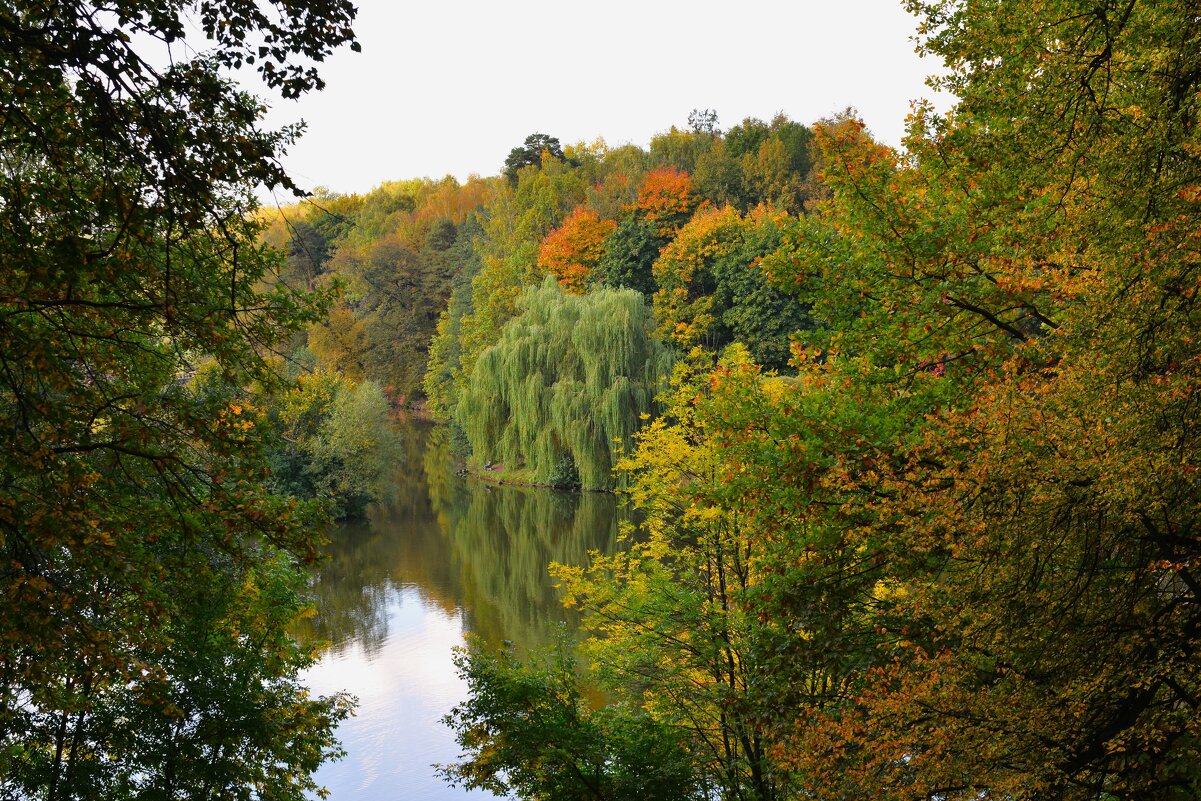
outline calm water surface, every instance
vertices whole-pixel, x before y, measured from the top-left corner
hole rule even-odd
[[[445,430],[414,421],[403,428],[406,454],[387,502],[373,509],[366,522],[343,527],[333,534],[329,557],[315,583],[318,613],[300,634],[331,643],[330,651],[307,674],[308,685],[319,694],[345,690],[359,697],[358,714],[337,731],[348,756],[319,770],[316,780],[330,790],[332,801],[488,798],[490,794],[451,788],[436,776],[431,764],[455,761],[459,750],[440,720],[467,692],[452,666],[452,651],[469,631],[493,645],[507,639],[529,648],[548,642],[560,625],[575,623],[559,604],[545,567],[551,562],[582,563],[589,549],[611,550],[616,540],[616,508],[612,496],[497,486],[455,476]]]

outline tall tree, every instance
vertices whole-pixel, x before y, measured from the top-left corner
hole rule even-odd
[[[477,461],[501,461],[511,468],[527,466],[534,482],[599,489],[612,487],[613,453],[618,446],[629,447],[642,415],[648,413],[669,360],[663,348],[650,337],[651,316],[638,292],[600,288],[581,296],[566,294],[551,277],[540,286],[526,289],[518,300],[518,314],[506,324],[498,341],[478,357],[456,414],[469,439]]]
[[[603,255],[604,242],[617,226],[614,222],[600,219],[596,212],[582,206],[574,210],[559,227],[547,234],[540,245],[538,256],[538,267],[554,275],[564,288],[576,294],[582,294],[593,272]]]
[[[524,167],[531,166],[537,168],[541,167],[544,155],[560,160],[564,160],[564,153],[561,144],[557,138],[542,133],[534,133],[526,137],[522,145],[512,149],[506,158],[503,173],[512,184],[516,185],[519,170]]]
[[[107,7],[19,2],[0,10],[0,231],[0,407],[5,435],[0,477],[0,794],[32,798],[226,795],[250,788],[282,798],[300,798],[312,786],[311,772],[332,749],[331,730],[343,712],[339,699],[308,699],[294,678],[305,657],[282,631],[303,580],[291,567],[315,557],[311,510],[265,492],[258,414],[241,390],[254,382],[269,388],[277,379],[267,357],[283,336],[320,310],[282,285],[262,289],[281,262],[257,244],[251,190],[257,184],[292,187],[277,158],[295,131],[269,132],[260,127],[261,104],[232,85],[229,72],[253,62],[268,86],[291,98],[322,85],[312,64],[352,38],[353,6],[344,0],[320,0],[298,15],[290,3],[257,4],[222,0],[133,2]],[[196,58],[149,59],[144,47],[181,47],[184,33],[199,28],[214,47]],[[206,354],[216,363],[220,390],[193,391],[185,386],[190,371]]]
[[[551,570],[565,587],[567,604],[584,609],[586,626],[595,634],[585,645],[600,679],[616,698],[682,734],[695,768],[722,799],[774,800],[784,798],[789,780],[773,755],[780,743],[772,724],[756,714],[756,704],[768,693],[771,662],[756,653],[748,602],[761,577],[758,567],[761,543],[753,524],[756,494],[745,494],[746,484],[731,480],[724,454],[724,442],[709,432],[722,430],[732,407],[710,397],[727,382],[748,383],[758,379],[758,369],[748,364],[745,348],[731,348],[716,371],[699,370],[687,359],[677,365],[666,399],[666,413],[637,433],[637,449],[617,465],[627,478],[630,497],[641,514],[643,538],[612,556],[593,555],[588,567],[555,565]]]

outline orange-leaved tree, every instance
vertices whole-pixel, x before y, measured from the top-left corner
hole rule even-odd
[[[699,199],[694,190],[692,179],[688,173],[672,167],[663,167],[648,172],[639,186],[634,208],[636,213],[662,236],[669,237],[687,221],[699,204]]]
[[[539,246],[537,261],[540,268],[550,274],[554,275],[564,289],[575,294],[582,294],[587,286],[592,271],[603,257],[605,240],[616,228],[616,222],[601,219],[597,213],[586,206],[579,206],[571,212],[560,226],[546,235]]]

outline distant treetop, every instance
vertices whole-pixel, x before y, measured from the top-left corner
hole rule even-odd
[[[543,151],[547,152],[552,156],[561,160],[565,158],[560,142],[557,138],[536,132],[526,137],[522,145],[511,150],[505,161],[503,173],[512,183],[516,183],[518,171],[523,167],[528,165],[541,166]]]

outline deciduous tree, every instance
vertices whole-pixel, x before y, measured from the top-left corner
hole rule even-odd
[[[547,234],[540,245],[538,256],[538,266],[556,277],[562,287],[573,294],[582,294],[590,280],[593,271],[603,256],[605,239],[616,229],[616,223],[600,219],[596,212],[584,206],[579,206],[564,221],[562,225]]]
[[[308,699],[295,683],[295,671],[307,658],[282,632],[300,581],[274,573],[316,556],[312,509],[266,492],[259,414],[243,389],[277,381],[267,357],[283,338],[321,310],[281,284],[264,289],[282,263],[258,244],[251,191],[256,184],[292,187],[277,158],[296,130],[273,132],[261,128],[262,105],[230,83],[230,71],[252,62],[269,87],[292,97],[322,85],[313,64],[352,39],[353,6],[343,0],[321,0],[297,14],[291,3],[196,2],[123,2],[108,6],[17,2],[0,9],[0,252],[0,415],[5,433],[0,482],[0,795],[38,799],[199,796],[248,792],[300,799],[319,760],[333,752],[332,727],[345,712],[339,699]],[[215,362],[220,391],[192,392],[186,378],[205,355]],[[199,30],[213,45],[203,56],[180,59],[184,34]],[[176,49],[170,60],[145,55],[157,45]],[[239,698],[221,689],[232,679],[242,684]],[[272,604],[254,598],[259,591],[275,595]]]
[[[568,295],[549,277],[540,287],[527,288],[518,301],[518,315],[506,325],[497,343],[485,350],[476,363],[456,415],[470,440],[476,460],[501,462],[512,469],[527,465],[534,481],[602,489],[612,486],[613,450],[628,445],[644,414],[649,412],[669,358],[664,350],[650,335],[650,312],[637,292],[599,287],[582,296]]]
[[[521,663],[508,646],[495,653],[477,640],[456,655],[456,666],[470,687],[469,697],[445,719],[469,758],[439,769],[451,783],[531,800],[548,798],[584,801],[682,801],[707,797],[676,731],[639,711],[616,705],[593,710],[584,698],[570,642],[562,635],[557,645]]]

